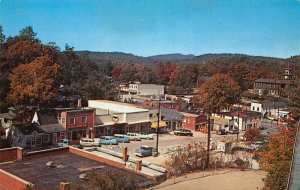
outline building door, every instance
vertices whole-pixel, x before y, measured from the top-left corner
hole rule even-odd
[[[53,133],[53,144],[56,144],[57,142],[57,133]]]

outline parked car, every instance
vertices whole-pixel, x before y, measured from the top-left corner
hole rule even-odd
[[[253,142],[250,146],[250,148],[254,150],[258,150],[264,147],[265,143],[266,142],[260,141],[255,141],[257,142]]]
[[[154,148],[149,146],[144,146],[143,144],[140,148],[135,151],[135,155],[140,157],[144,157],[151,156]]]
[[[117,139],[113,136],[101,136],[100,139],[100,144],[113,145],[117,145],[118,144]]]
[[[115,134],[114,136],[117,140],[118,143],[129,143],[130,141],[128,137],[128,136],[121,134]]]
[[[230,130],[226,133],[231,134],[239,134],[239,131],[236,129],[232,129],[234,130]]]
[[[89,147],[96,146],[100,146],[100,139],[98,138],[90,139],[92,138],[83,138],[81,139],[80,140],[80,145],[83,147]]]
[[[139,135],[141,139],[144,139],[151,140],[149,139],[153,140],[155,136],[158,136],[155,134],[151,134],[142,132],[137,134]]]
[[[218,135],[227,135],[228,133],[229,132],[224,129],[220,129],[215,133]]]
[[[183,129],[179,129],[174,131],[174,135],[181,136],[193,136],[193,132],[192,134],[191,130]]]
[[[130,142],[131,140],[136,141],[140,141],[141,139],[140,135],[136,133],[128,133],[125,135],[129,138]]]
[[[263,126],[259,126],[258,129],[263,130],[267,129],[267,128]]]
[[[65,147],[69,146],[69,140],[67,139],[63,139],[61,140],[58,142],[57,142],[55,146],[58,147]]]

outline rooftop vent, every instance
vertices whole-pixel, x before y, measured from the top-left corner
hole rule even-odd
[[[46,166],[49,168],[54,168],[54,162],[52,161],[50,161],[46,163]]]
[[[85,173],[80,174],[78,177],[80,180],[86,180],[87,178],[87,174]]]

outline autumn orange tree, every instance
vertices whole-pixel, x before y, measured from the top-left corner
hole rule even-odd
[[[244,135],[244,136],[249,144],[251,144],[253,142],[258,141],[263,139],[263,135],[261,134],[261,130],[255,127],[253,128],[251,128],[247,129]]]
[[[279,126],[278,129],[279,133],[275,133],[270,135],[270,139],[268,144],[268,148],[259,154],[261,158],[260,163],[262,169],[268,172],[267,176],[264,180],[265,184],[264,190],[279,190],[286,189],[287,182],[288,178],[291,161],[293,154],[293,146],[295,141],[295,137],[296,129],[293,127],[287,127]]]
[[[13,68],[12,72],[9,77],[11,84],[11,88],[9,96],[9,100],[13,103],[17,105],[34,105],[48,101],[56,95],[56,83],[59,73],[60,66],[47,56],[37,58],[33,61],[27,64],[21,64],[14,69]]]
[[[209,80],[205,82],[199,87],[200,103],[201,103],[204,110],[211,112],[220,112],[222,108],[227,108],[231,105],[237,102],[240,96],[241,90],[238,83],[232,79],[232,78],[225,74],[218,74]]]

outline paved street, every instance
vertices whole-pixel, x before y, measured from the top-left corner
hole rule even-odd
[[[159,151],[162,153],[168,152],[173,150],[179,146],[187,146],[188,144],[195,143],[206,143],[207,139],[207,135],[200,132],[194,132],[194,136],[193,137],[185,136],[178,136],[167,134],[159,135]],[[129,143],[119,143],[119,145],[102,145],[103,148],[111,149],[116,151],[121,152],[121,148],[124,146],[128,146],[128,153],[133,156],[134,150],[138,149],[141,145],[145,145],[149,146],[156,147],[156,139],[153,140],[132,141]],[[236,139],[236,135],[216,135],[215,132],[212,132],[212,141],[214,142],[219,141],[226,138],[231,138]]]

